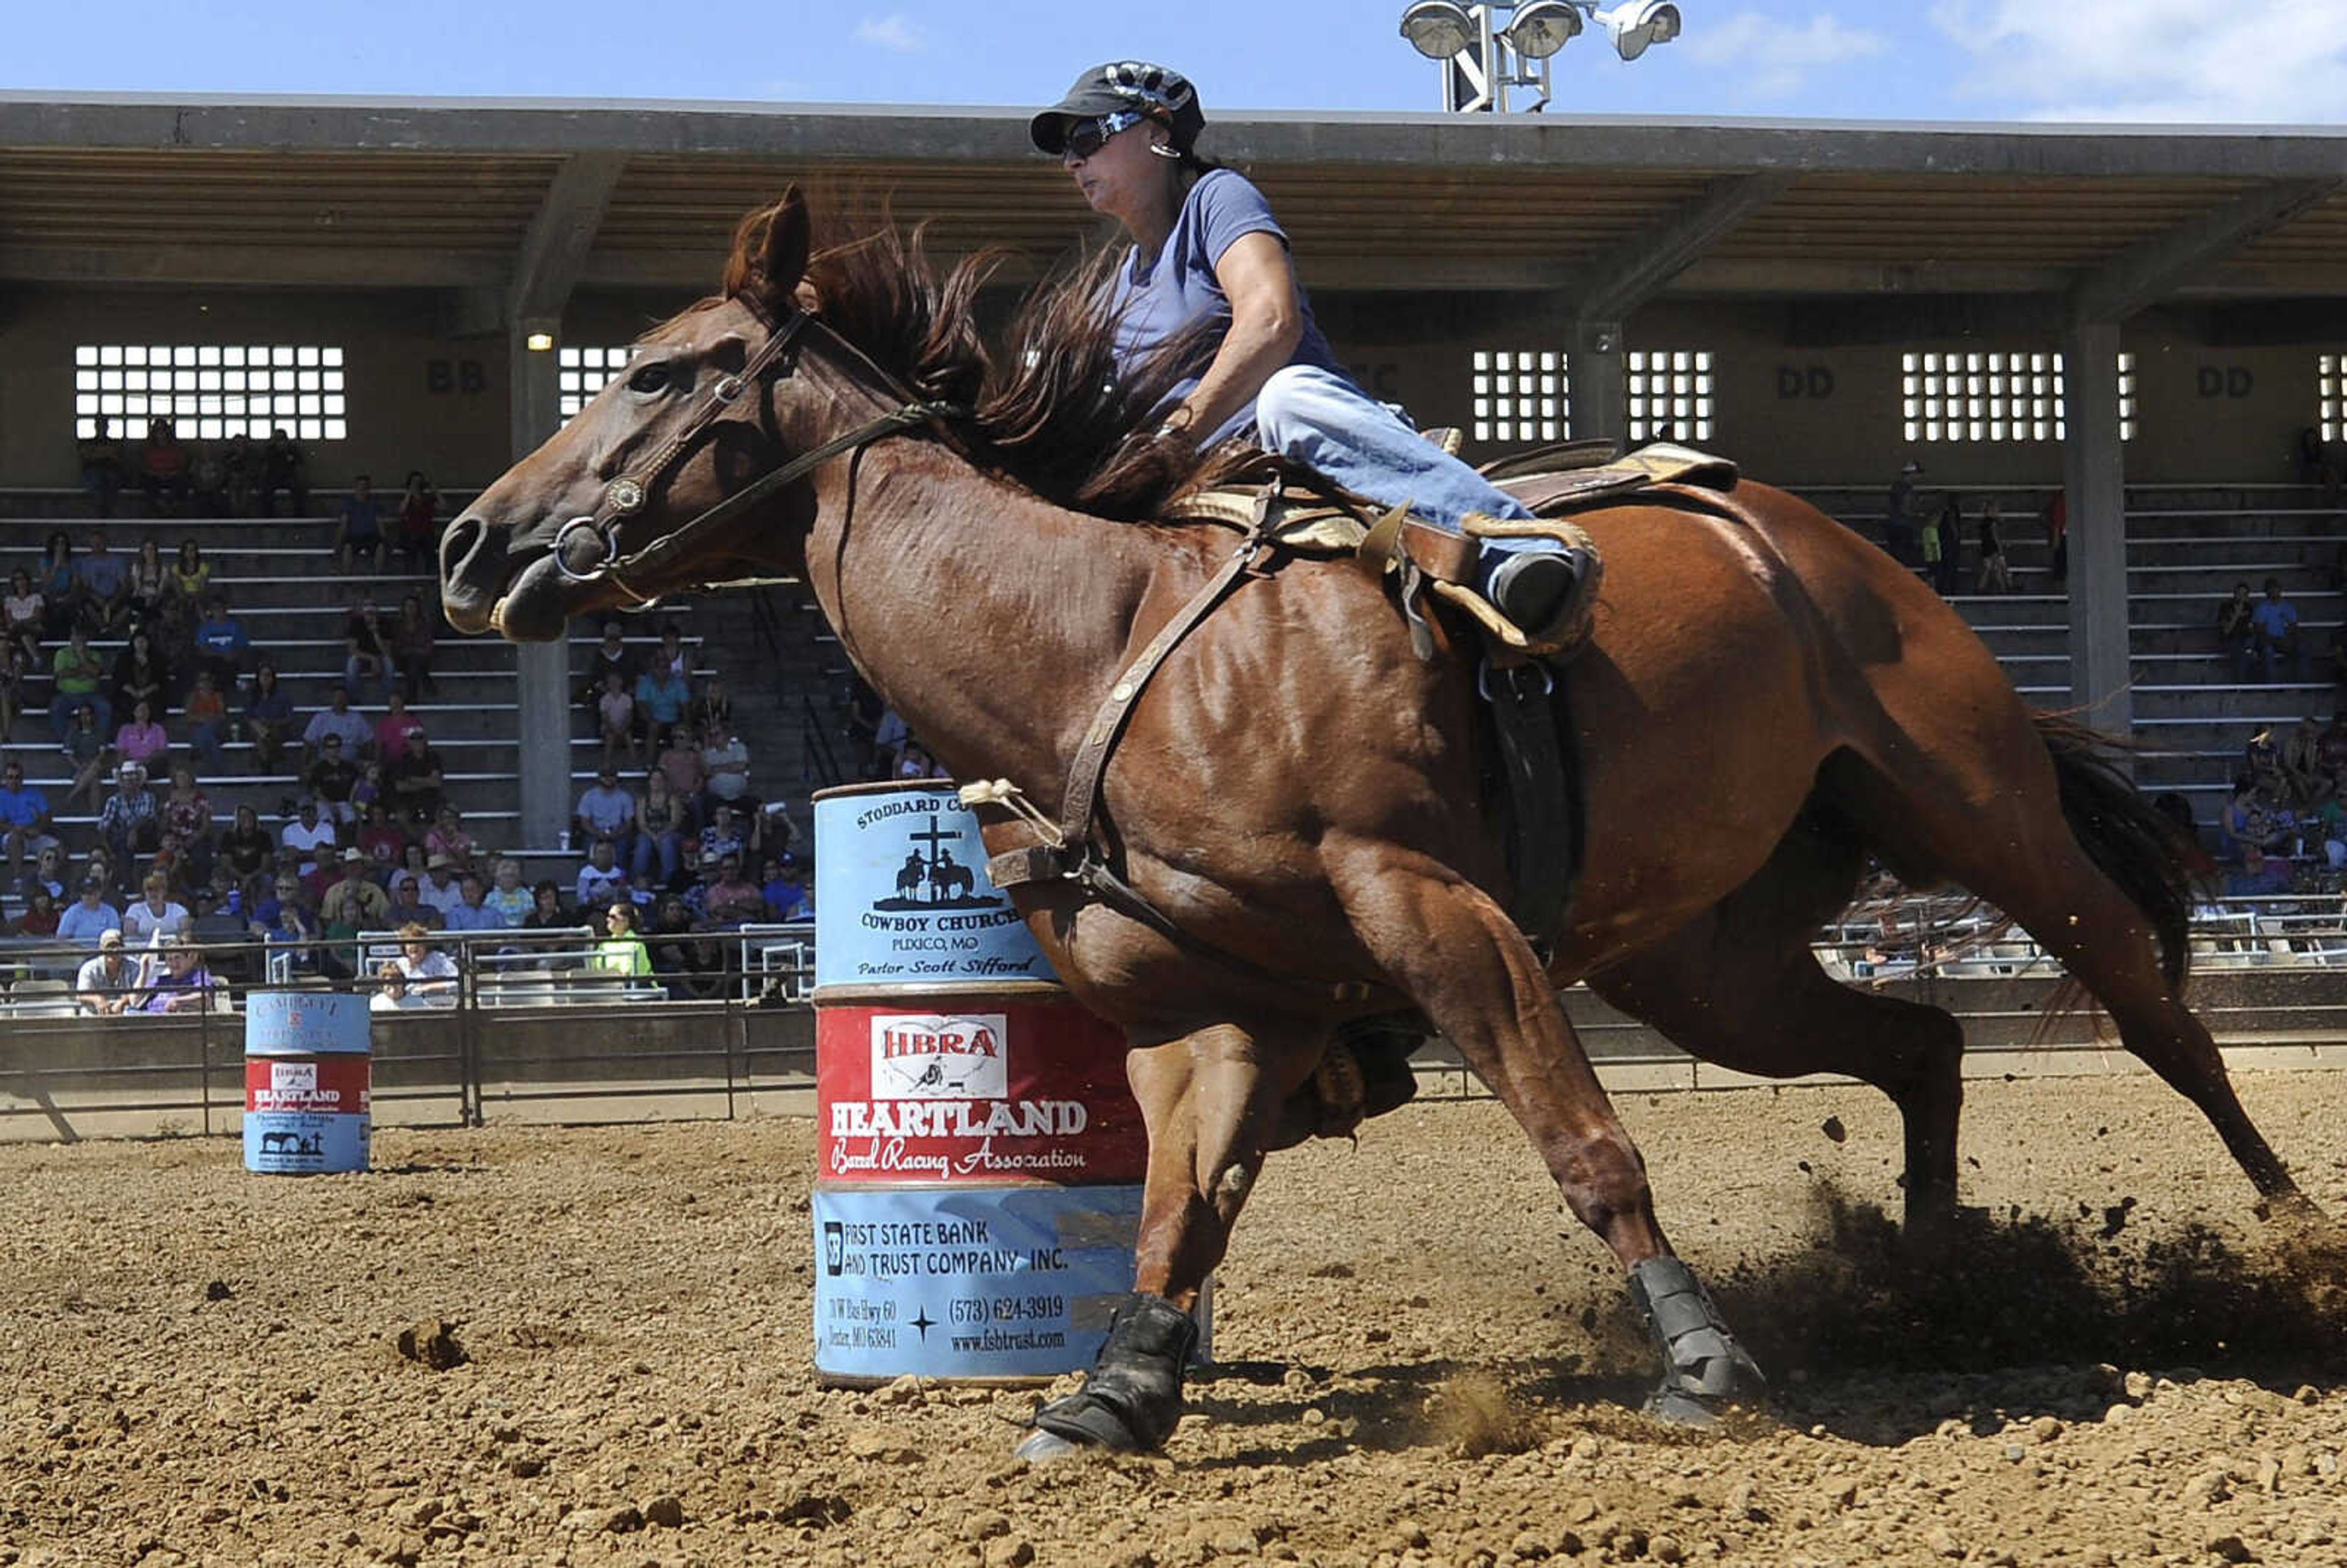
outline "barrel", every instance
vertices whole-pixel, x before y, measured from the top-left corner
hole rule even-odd
[[[245,1098],[242,1129],[245,1165],[251,1172],[278,1174],[339,1173],[368,1169],[371,1134],[371,1067],[368,1005],[364,996],[315,991],[255,991],[246,998]]]
[[[1147,1147],[1145,1127],[1124,1079],[1125,1037],[1069,998],[1007,897],[989,885],[978,824],[948,783],[925,781],[828,789],[815,795],[816,945],[815,989],[819,1165],[813,1203],[816,1251],[815,1360],[821,1379],[858,1386],[907,1377],[989,1383],[1045,1379],[1092,1364],[1117,1307],[1131,1296]]]

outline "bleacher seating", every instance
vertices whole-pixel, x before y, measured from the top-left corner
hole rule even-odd
[[[146,518],[135,498],[103,524],[117,552],[131,556],[150,537],[169,559],[182,538],[197,538],[260,657],[272,660],[303,723],[343,678],[342,624],[352,595],[364,594],[393,615],[403,594],[415,590],[436,604],[437,585],[428,569],[410,572],[395,552],[384,573],[337,574],[333,512],[343,493],[323,487],[312,492],[313,515],[300,518]],[[763,797],[788,799],[801,815],[809,792],[839,776],[808,762],[821,747],[801,733],[810,721],[835,733],[844,689],[836,641],[787,589],[776,621],[784,632],[778,678],[744,678],[749,671],[777,670],[774,636],[742,598],[676,601],[625,620],[630,646],[640,653],[657,646],[661,624],[677,620],[695,655],[695,682],[726,674],[739,727],[753,748],[753,787]],[[438,692],[410,706],[446,760],[446,793],[482,845],[519,857],[528,882],[549,876],[568,889],[579,858],[554,843],[523,843],[519,810],[518,693],[514,649],[494,638],[461,638],[443,630],[432,663]],[[14,564],[35,565],[47,534],[62,527],[80,547],[97,526],[78,488],[0,487],[0,577]],[[95,840],[96,803],[65,805],[68,764],[49,739],[46,674],[34,680],[6,753],[25,762],[28,782],[49,793],[60,829],[77,860]],[[251,744],[235,739],[224,745],[226,770],[200,780],[223,827],[240,804],[250,804],[274,835],[301,791],[299,750],[273,774],[251,774]],[[591,784],[600,755],[600,736],[584,714],[573,714],[570,764],[573,795]],[[573,626],[572,664],[582,680],[600,625],[587,619]],[[13,888],[0,889],[0,912],[20,913]],[[122,641],[100,638],[92,645],[110,661]],[[185,732],[176,715],[166,718],[179,752]],[[452,509],[468,493],[443,489]],[[231,714],[241,713],[243,695],[231,696]],[[354,703],[372,720],[380,703]]]
[[[342,622],[351,596],[363,593],[391,613],[409,590],[436,600],[436,584],[429,574],[398,571],[343,576],[335,571],[332,518],[218,519],[118,516],[102,523],[115,549],[128,555],[151,536],[170,558],[181,538],[195,538],[254,645],[253,658],[272,661],[299,715],[323,706],[343,671]],[[446,761],[446,796],[464,812],[468,827],[486,844],[509,843],[518,820],[516,666],[512,649],[492,640],[444,636],[436,643],[433,667],[439,691],[413,706]],[[51,741],[44,676],[32,684],[33,711],[20,717],[6,753],[24,762],[28,781],[49,794],[62,835],[78,858],[94,840],[95,806],[62,800],[71,782],[68,764]],[[0,490],[0,568],[36,562],[46,534],[62,527],[81,545],[95,526],[77,491]],[[240,804],[251,804],[272,835],[283,826],[291,800],[301,793],[298,749],[277,774],[251,774],[251,745],[240,738],[223,745],[227,771],[204,774],[200,781],[223,827]],[[118,637],[93,639],[92,646],[109,660],[123,645]],[[165,720],[182,755],[185,728],[176,714]],[[334,492],[314,494],[313,505],[332,507]],[[231,714],[241,713],[240,692],[230,699]]]
[[[2149,791],[2175,790],[2190,801],[2197,821],[2212,825],[2224,806],[2249,739],[2261,729],[2287,730],[2304,715],[2328,719],[2339,694],[2321,662],[2347,620],[2347,598],[2333,579],[2347,536],[2347,512],[2323,504],[2318,491],[2296,486],[2129,486],[2127,514],[2132,694],[2138,781]],[[2068,596],[2049,589],[2047,549],[2038,518],[2045,487],[1952,486],[1965,504],[1963,590],[1951,601],[1974,628],[2033,707],[2058,711],[2070,705]],[[2240,682],[2216,641],[2214,613],[2235,582],[2247,580],[2255,593],[2270,575],[2299,610],[2304,676],[2271,683]],[[2002,542],[2022,592],[2001,597],[1973,594],[1977,518],[1991,497],[2000,504]],[[1871,540],[1881,539],[1886,487],[1801,487],[1799,493]]]

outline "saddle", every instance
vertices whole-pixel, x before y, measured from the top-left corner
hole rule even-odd
[[[1396,507],[1379,516],[1370,504],[1289,496],[1275,484],[1227,485],[1175,497],[1165,512],[1168,520],[1206,522],[1262,535],[1292,553],[1326,558],[1352,555],[1373,571],[1396,577],[1398,595],[1422,659],[1435,656],[1428,614],[1437,601],[1456,608],[1481,632],[1495,663],[1508,667],[1529,658],[1562,659],[1586,638],[1603,576],[1603,557],[1573,517],[1653,486],[1669,484],[1726,491],[1737,483],[1737,466],[1726,459],[1664,442],[1619,456],[1613,442],[1594,440],[1548,446],[1487,464],[1479,471],[1535,514],[1532,521],[1471,515],[1459,534],[1445,532]],[[1545,537],[1584,551],[1593,567],[1558,621],[1549,628],[1519,629],[1472,587],[1481,538]],[[1448,428],[1425,432],[1428,438],[1455,456],[1460,432]]]

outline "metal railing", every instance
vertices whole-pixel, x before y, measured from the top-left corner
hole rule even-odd
[[[645,978],[600,970],[589,928],[433,934],[456,968],[456,985],[442,997],[383,999],[375,1052],[378,1114],[396,1122],[477,1122],[494,1117],[593,1121],[738,1113],[747,1104],[801,1110],[811,1089],[815,933],[810,923],[761,924],[693,934],[706,965]],[[338,989],[378,996],[383,982],[348,962],[396,955],[397,932],[370,930],[341,942],[299,948],[248,941],[189,943],[219,982],[189,1011],[97,1018],[72,995],[73,978],[92,950],[71,944],[21,938],[0,941],[0,1132],[72,1139],[95,1121],[108,1131],[227,1131],[241,1106],[242,999],[253,988]],[[1948,1009],[1963,1022],[1973,1051],[2113,1052],[2114,1042],[2089,1014],[2047,1023],[2044,1009],[2065,978],[2056,963],[1991,909],[1952,900],[1855,907],[1818,945],[1822,962],[1843,979]],[[2324,1062],[2347,1040],[2347,990],[2332,974],[2347,967],[2347,914],[2334,898],[2274,897],[2206,906],[2194,917],[2195,1009],[2222,1042],[2302,1049]],[[1563,999],[1584,1045],[1604,1071],[1687,1066],[1688,1060],[1654,1031],[1576,986]],[[1418,1059],[1424,1071],[1457,1075],[1456,1091],[1481,1095],[1445,1046],[1432,1040]],[[146,950],[129,955],[144,979],[160,958]],[[322,949],[339,960],[334,973],[317,972]]]

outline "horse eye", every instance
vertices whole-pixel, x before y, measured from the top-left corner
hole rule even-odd
[[[664,363],[653,362],[640,366],[629,377],[628,384],[631,391],[645,394],[658,393],[669,384],[668,368]]]

